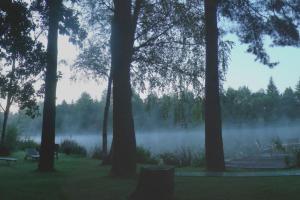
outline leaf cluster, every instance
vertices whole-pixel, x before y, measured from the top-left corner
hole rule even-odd
[[[220,15],[231,21],[236,27],[230,31],[237,34],[242,43],[248,44],[248,48],[247,51],[255,55],[257,60],[266,65],[272,67],[276,65],[276,62],[271,62],[269,57],[264,47],[263,41],[265,36],[269,36],[272,41],[272,45],[277,46],[294,46],[299,47],[300,43],[299,25],[300,25],[300,0],[236,0],[232,1],[226,0],[220,0],[219,7],[219,11]]]
[[[140,9],[137,16],[135,10],[138,1],[132,1],[132,18],[137,17],[134,41],[134,47],[131,70],[131,80],[135,89],[140,91],[149,90],[157,90],[162,91],[171,89],[177,91],[187,89],[191,89],[199,94],[203,86],[204,74],[205,43],[204,32],[203,15],[202,0],[178,1],[180,0],[141,0]],[[76,71],[80,70],[84,71],[87,75],[106,77],[110,68],[110,43],[111,21],[114,11],[113,1],[107,0],[96,1],[94,0],[84,0],[81,7],[84,11],[84,22],[89,29],[90,36],[75,63],[74,67]],[[224,72],[228,63],[228,57],[233,43],[226,41],[222,41],[220,48],[220,62],[222,65],[221,71]]]
[[[7,103],[6,108],[9,108],[13,102],[17,103],[22,110],[25,109],[27,114],[34,117],[38,112],[36,99],[37,95],[34,88],[34,84],[43,74],[46,61],[46,55],[42,43],[32,37],[33,33],[37,28],[36,24],[33,23],[33,17],[28,4],[22,1],[4,1],[0,5],[0,22],[1,26],[0,45],[0,57],[1,61],[0,68],[1,75],[0,76],[0,93],[2,99],[7,99]]]

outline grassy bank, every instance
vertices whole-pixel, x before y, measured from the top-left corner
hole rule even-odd
[[[57,172],[46,174],[42,174],[35,171],[38,163],[30,161],[24,161],[22,153],[14,155],[19,158],[18,162],[9,166],[2,162],[0,164],[0,199],[3,200],[58,200],[62,199],[75,200],[91,200],[95,199],[108,200],[120,200],[125,199],[134,189],[136,185],[136,179],[129,180],[113,178],[108,176],[109,168],[100,166],[100,162],[96,160],[86,158],[69,156],[61,156],[56,164]],[[175,192],[176,200],[222,200],[226,199],[231,200],[240,200],[244,199],[249,200],[276,200],[289,199],[291,200],[300,198],[300,177],[202,177],[176,177],[176,188]]]

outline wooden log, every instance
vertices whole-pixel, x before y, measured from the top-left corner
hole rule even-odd
[[[155,167],[145,167],[141,168],[140,174],[137,187],[135,191],[130,195],[129,199],[132,200],[171,200],[173,199],[174,189],[174,167],[170,167],[159,166]]]

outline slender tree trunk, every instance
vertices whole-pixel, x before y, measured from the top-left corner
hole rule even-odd
[[[43,112],[42,133],[41,144],[39,165],[38,167],[39,171],[45,172],[54,170],[54,157],[55,135],[55,117],[56,109],[55,105],[56,97],[57,73],[57,54],[58,52],[57,47],[58,31],[58,27],[60,12],[62,4],[62,0],[58,0],[54,1],[47,1],[49,8],[49,29],[48,34],[47,57],[47,62],[45,84],[45,95]]]
[[[7,102],[5,110],[3,114],[3,121],[2,125],[1,138],[1,145],[4,145],[5,143],[6,130],[8,118],[11,104],[11,96],[10,94],[7,98]]]
[[[107,156],[107,133],[108,119],[109,115],[110,101],[111,96],[112,78],[112,72],[110,72],[108,79],[108,84],[106,98],[106,102],[104,112],[103,122],[102,129],[102,149],[103,157],[106,158]]]
[[[7,92],[6,106],[3,115],[3,121],[1,133],[1,145],[4,145],[5,141],[6,131],[7,123],[10,109],[12,102],[12,95],[10,91]],[[13,58],[11,74],[9,82],[9,91],[12,88],[14,80],[15,66],[15,55]]]
[[[222,134],[221,111],[220,107],[219,84],[218,55],[218,39],[217,16],[217,0],[205,0],[205,19],[206,51],[206,71],[205,94],[205,137],[206,157],[206,161],[207,169],[213,171],[221,171],[225,170],[224,156],[223,147]]]
[[[131,97],[132,95],[130,79],[130,70],[133,48],[133,33],[131,10],[131,0],[115,0],[115,10],[112,25],[111,50],[112,55],[113,85],[113,148],[111,173],[116,176],[123,177],[133,176],[136,172],[136,144],[132,108]]]

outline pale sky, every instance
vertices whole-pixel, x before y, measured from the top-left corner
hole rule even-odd
[[[246,46],[240,44],[234,36],[229,36],[236,44],[232,51],[231,59],[226,77],[226,80],[224,84],[224,88],[232,87],[236,89],[241,86],[246,86],[253,91],[256,91],[262,88],[266,88],[270,78],[272,76],[278,89],[282,92],[285,88],[290,87],[294,88],[300,77],[300,47],[299,49],[288,47],[284,47],[268,48],[268,51],[273,61],[280,61],[279,65],[272,69],[270,69],[266,66],[254,61],[254,56],[246,53]],[[62,79],[58,81],[57,92],[57,103],[61,103],[63,99],[68,102],[75,101],[79,98],[82,92],[86,92],[96,99],[100,99],[102,92],[106,87],[106,81],[101,81],[98,83],[92,80],[77,80],[76,82],[70,80],[71,74],[70,67],[60,65],[57,69],[63,73]],[[79,49],[69,43],[67,37],[59,36],[59,59],[66,59],[70,65],[75,58],[79,51]]]

